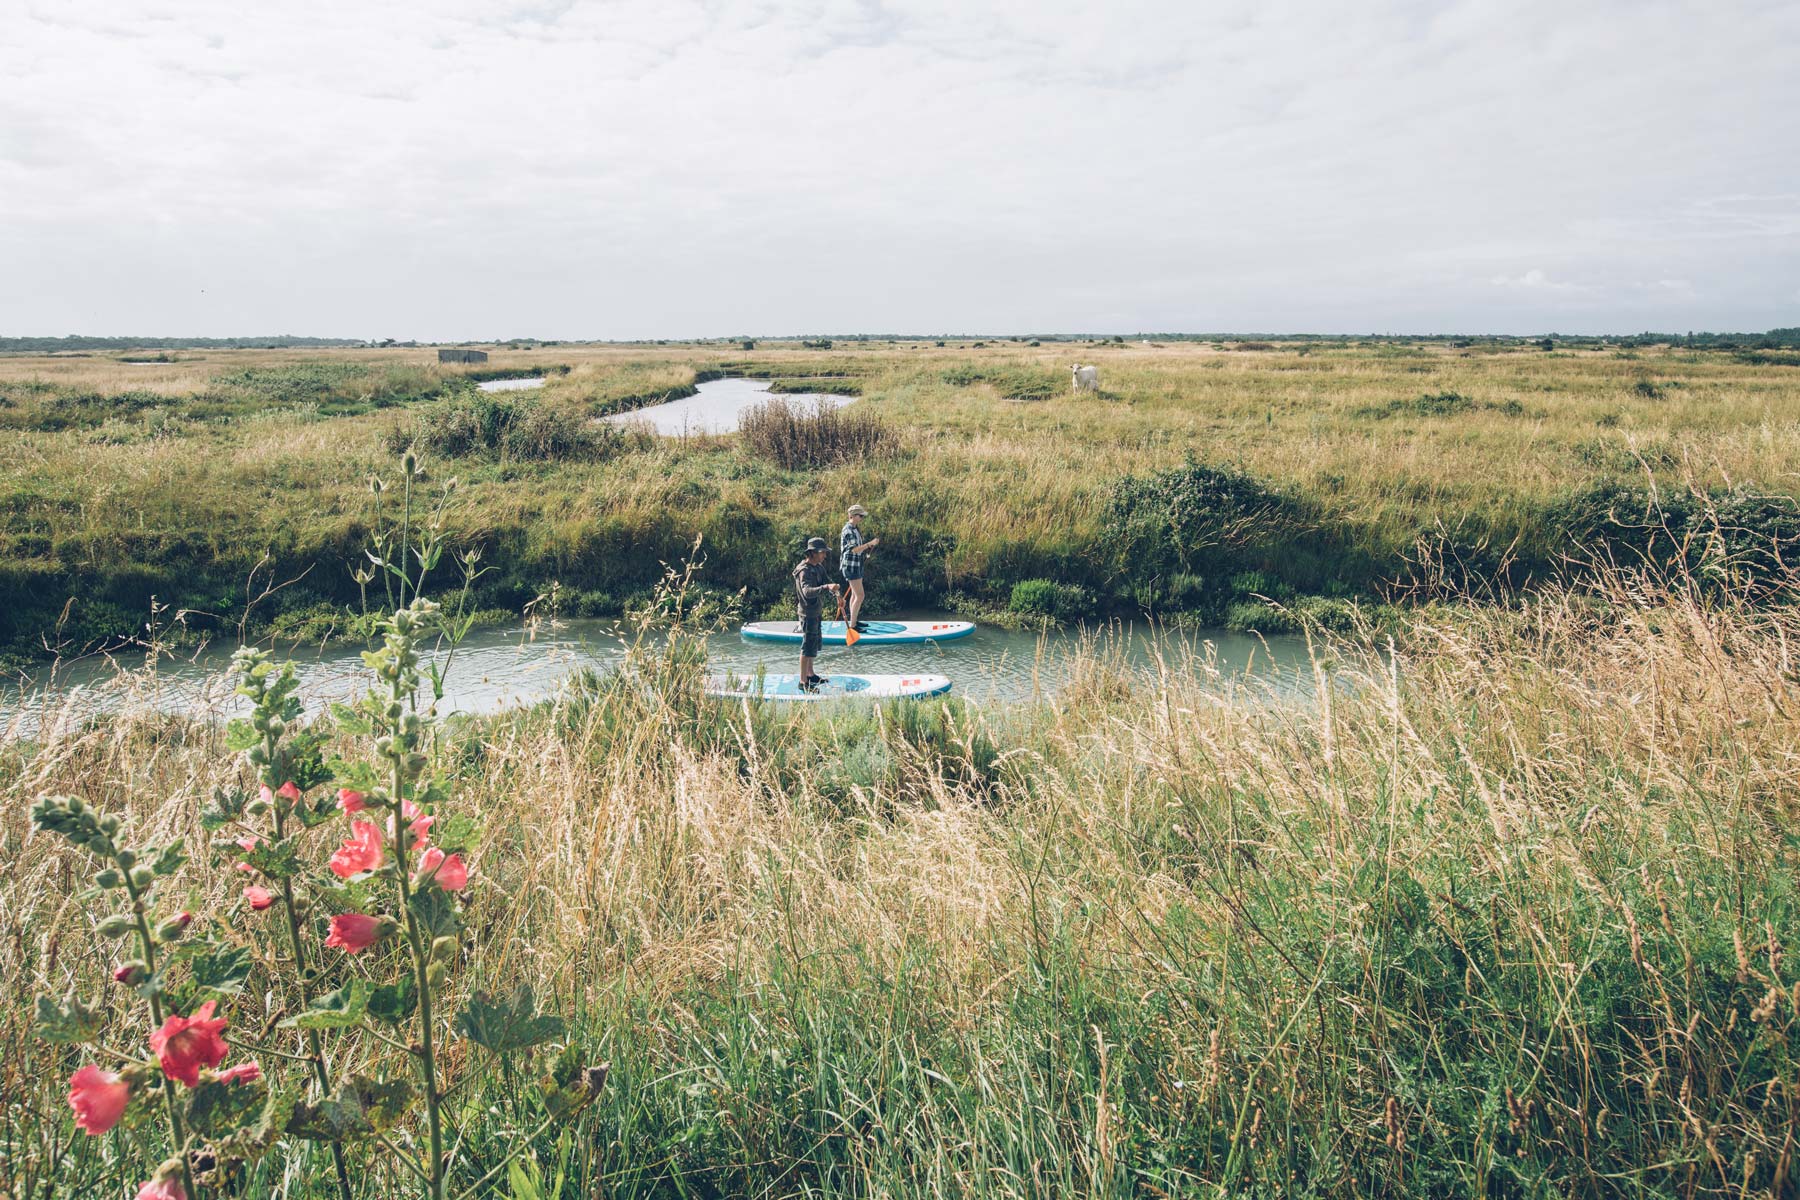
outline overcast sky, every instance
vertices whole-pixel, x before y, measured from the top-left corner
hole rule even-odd
[[[1790,0],[1477,0],[1467,3],[1151,0],[930,0],[769,3],[668,0],[313,0],[297,3],[0,0],[0,334],[281,334],[433,339],[675,337],[788,332],[1084,331],[1565,332],[1763,328],[1800,324],[1800,5]]]

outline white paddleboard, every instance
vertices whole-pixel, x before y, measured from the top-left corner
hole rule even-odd
[[[910,644],[957,639],[970,635],[975,629],[973,622],[954,620],[935,621],[868,621],[856,644],[862,646],[889,644]],[[764,621],[744,624],[741,635],[748,640],[800,644],[803,640],[802,625],[797,621]],[[822,643],[828,645],[846,645],[846,622],[825,620],[822,624]]]
[[[814,691],[802,690],[797,673],[742,676],[732,674],[711,676],[706,680],[705,693],[715,697],[807,701],[841,698],[885,699],[890,698],[919,698],[947,693],[952,685],[948,677],[937,674],[897,675],[832,674]]]

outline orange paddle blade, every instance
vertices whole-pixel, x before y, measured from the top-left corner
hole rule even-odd
[[[863,635],[856,631],[846,618],[844,597],[841,591],[838,596],[837,619],[845,621],[846,647],[853,647]]]

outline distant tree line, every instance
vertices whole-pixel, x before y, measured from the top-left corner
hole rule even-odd
[[[1490,345],[1536,346],[1545,349],[1605,346],[1636,347],[1663,344],[1703,350],[1800,350],[1800,327],[1786,327],[1761,332],[1652,332],[1616,335],[1567,335],[1554,332],[1542,335],[1420,334],[1324,334],[1139,332],[1129,335],[1082,333],[1032,333],[998,336],[987,334],[857,334],[764,339],[771,341],[797,341],[810,348],[829,348],[834,340],[849,343],[984,339],[995,344],[1054,342],[1089,343],[1152,340],[1163,342],[1244,342],[1248,339],[1322,345],[1443,343],[1457,346]],[[232,349],[408,347],[435,344],[408,341],[280,336],[214,338],[198,337],[101,337],[69,335],[61,337],[0,337],[0,352],[106,351],[136,349]],[[638,341],[515,339],[487,344],[509,348],[552,347],[562,345],[669,345],[744,342],[755,342],[746,335],[727,339],[647,339]]]

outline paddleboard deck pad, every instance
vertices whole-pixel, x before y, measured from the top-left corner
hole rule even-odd
[[[944,620],[940,621],[867,621],[856,645],[910,644],[957,639],[970,635],[976,627],[967,621]],[[803,640],[802,626],[796,621],[764,621],[744,624],[741,636],[749,640],[800,644]],[[846,623],[842,621],[825,621],[822,625],[822,643],[828,645],[846,645]]]
[[[815,692],[802,690],[797,673],[740,676],[732,674],[711,676],[706,680],[705,693],[715,697],[777,700],[814,701],[841,698],[885,699],[892,698],[919,698],[947,693],[953,685],[948,677],[937,674],[891,675],[830,674]]]

